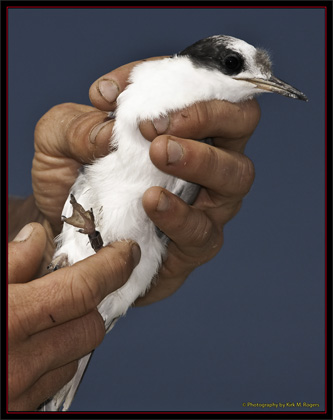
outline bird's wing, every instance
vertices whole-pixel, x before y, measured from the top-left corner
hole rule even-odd
[[[172,193],[178,196],[188,204],[192,204],[195,200],[201,188],[198,184],[190,183],[181,179],[177,179],[174,186],[171,190]],[[156,226],[155,227],[156,234],[161,241],[166,245],[167,245],[170,239],[167,235]]]
[[[171,192],[179,197],[188,204],[193,204],[197,197],[200,191],[201,186],[197,184],[188,182],[178,178],[175,182]],[[166,245],[169,241],[169,237],[156,226],[156,234]],[[210,145],[213,145],[213,138],[207,138],[202,140],[197,140]]]

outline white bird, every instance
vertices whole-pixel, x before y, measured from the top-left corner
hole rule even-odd
[[[83,227],[83,232],[93,235],[95,226],[105,244],[120,240],[135,240],[141,248],[141,260],[124,286],[107,296],[97,307],[104,320],[107,333],[113,327],[115,320],[124,315],[137,298],[145,294],[158,270],[167,248],[168,239],[148,218],[142,206],[142,196],[149,187],[160,186],[176,194],[188,203],[193,203],[201,187],[162,172],[153,165],[149,156],[150,143],[140,134],[139,123],[145,120],[154,120],[198,102],[216,99],[240,103],[262,92],[274,92],[293,98],[308,100],[303,93],[272,75],[271,62],[268,53],[232,36],[215,35],[199,41],[172,57],[154,61],[145,61],[135,66],[129,77],[129,85],[118,97],[113,134],[111,141],[113,152],[95,161],[92,165],[84,167],[72,188],[62,213],[69,217],[74,207],[73,217],[67,219],[61,234],[56,238],[57,249],[51,266],[55,269],[65,265],[71,265],[95,253],[86,235],[79,232],[75,227]],[[80,360],[78,370],[73,379],[51,399],[44,403],[43,410],[48,411],[67,410],[73,399],[91,355],[87,355]],[[87,216],[83,225],[75,222],[83,216]],[[93,213],[85,213],[84,209],[92,209]],[[97,242],[92,239],[94,247]]]

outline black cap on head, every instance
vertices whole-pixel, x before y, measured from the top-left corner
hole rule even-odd
[[[245,63],[244,59],[240,53],[235,51],[228,47],[228,41],[229,37],[221,35],[222,36],[213,36],[198,41],[177,54],[179,56],[188,56],[195,66],[210,69],[216,69],[227,75],[234,76],[245,70]]]

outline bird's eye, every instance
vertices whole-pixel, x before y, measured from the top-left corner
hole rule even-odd
[[[242,60],[236,55],[228,55],[225,59],[224,63],[225,63],[226,68],[230,71],[234,73],[241,69],[242,65]]]

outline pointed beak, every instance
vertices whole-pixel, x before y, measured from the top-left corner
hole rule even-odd
[[[249,82],[253,84],[258,88],[265,91],[274,92],[288,97],[305,101],[308,101],[308,98],[300,91],[283,81],[273,76],[268,79],[254,78],[235,78],[235,79]]]

